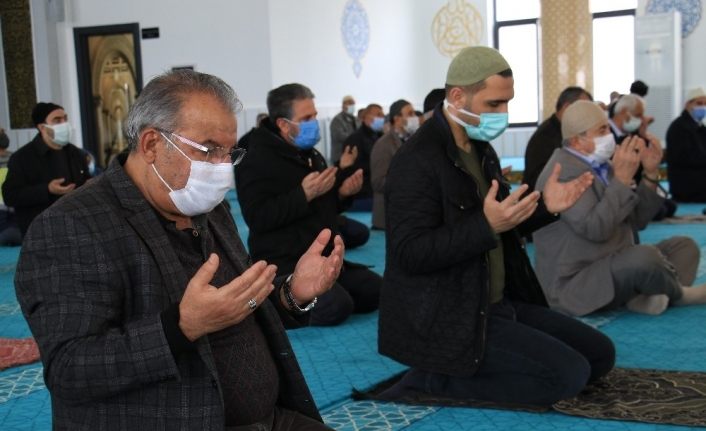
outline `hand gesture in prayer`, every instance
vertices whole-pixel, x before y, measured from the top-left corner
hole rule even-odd
[[[497,194],[499,187],[497,180],[492,180],[492,184],[484,201],[483,211],[487,220],[494,232],[501,233],[510,230],[528,218],[535,211],[540,194],[539,192],[533,192],[521,199],[522,195],[527,191],[528,187],[526,184],[521,186],[501,202],[496,201]]]
[[[273,289],[273,282],[278,268],[274,265],[269,265],[264,261],[260,261],[254,264],[239,276],[220,288],[215,287],[210,283],[219,266],[219,257],[215,254],[211,254],[207,261],[203,264],[189,282],[179,305],[180,320],[179,326],[183,333],[191,342],[202,336],[239,323],[255,310],[258,304],[262,304]]]
[[[321,255],[329,242],[332,234],[331,230],[323,229],[308,249],[298,261],[290,284],[292,296],[299,306],[303,306],[312,301],[314,297],[320,296],[331,288],[338,277],[342,266],[344,254],[344,244],[340,236],[334,237],[334,248],[328,257]]]
[[[340,158],[339,165],[342,170],[353,165],[357,158],[358,154],[358,150],[357,146],[346,146],[344,149]]]
[[[346,198],[354,195],[359,192],[362,187],[363,181],[363,173],[362,169],[358,169],[356,172],[344,180],[342,184],[339,188],[339,196],[342,198]]]
[[[48,184],[48,189],[49,193],[56,195],[64,195],[74,190],[76,186],[76,183],[71,183],[64,186],[62,184],[65,180],[65,178],[58,178],[51,180]]]
[[[647,133],[646,137],[649,143],[641,152],[641,163],[645,174],[652,178],[656,178],[658,175],[658,169],[663,157],[663,152],[661,143],[657,137],[650,133]]]
[[[562,183],[559,182],[559,177],[561,170],[561,165],[557,162],[553,168],[552,172],[548,178],[543,190],[543,200],[548,211],[554,213],[559,213],[573,206],[585,191],[591,186],[594,176],[589,172],[585,172],[580,176],[570,181]]]
[[[630,186],[633,182],[633,178],[641,162],[641,153],[645,148],[645,141],[637,135],[633,135],[622,142],[622,144],[617,146],[613,158],[613,167],[615,178],[626,186]]]
[[[301,184],[305,194],[307,202],[309,202],[318,197],[326,193],[334,187],[336,176],[337,167],[330,167],[321,172],[313,172],[304,177]]]

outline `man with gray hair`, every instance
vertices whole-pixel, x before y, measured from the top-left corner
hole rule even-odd
[[[324,229],[300,258],[291,275],[276,278],[277,267],[264,261],[251,263],[223,197],[234,185],[233,168],[244,155],[236,146],[236,112],[240,106],[233,90],[218,77],[181,69],[157,77],[146,86],[129,112],[125,127],[130,149],[113,160],[104,174],[43,212],[29,230],[20,257],[15,281],[18,300],[39,347],[44,367],[44,379],[52,397],[53,424],[56,429],[205,429],[330,430],[322,422],[282,326],[304,324],[308,312],[338,277],[343,257],[343,241]],[[332,239],[334,246],[327,258],[321,252]]]
[[[563,147],[555,151],[536,183],[542,188],[551,177],[553,164],[562,165],[560,180],[569,180],[590,171],[596,178],[590,191],[583,194],[575,205],[565,211],[559,220],[535,232],[536,260],[537,273],[550,307],[564,313],[580,316],[599,310],[616,308],[625,305],[632,311],[659,315],[670,303],[676,305],[706,302],[706,286],[687,288],[694,281],[699,260],[699,249],[689,237],[673,237],[654,245],[636,245],[633,234],[635,227],[643,229],[663,200],[656,192],[656,181],[641,181],[634,190],[631,186],[637,166],[642,166],[645,178],[655,178],[662,155],[660,145],[647,145],[639,136],[627,137],[620,146],[616,146],[608,121],[602,109],[592,102],[578,101],[566,110],[562,124]]]
[[[638,136],[644,140],[646,146],[657,146],[662,147],[661,141],[653,134],[647,131],[648,126],[654,121],[653,117],[645,115],[646,104],[643,98],[636,94],[621,95],[610,111],[609,123],[611,131],[615,138],[615,144],[620,145],[627,137]],[[665,198],[660,206],[655,209],[652,219],[659,220],[673,216],[677,209],[677,204],[669,198]],[[660,177],[658,169],[653,178],[645,176],[642,166],[638,166],[634,178],[635,185],[645,180],[654,182],[658,187],[659,193],[666,197],[668,193],[659,186]],[[637,240],[637,231],[635,235]]]

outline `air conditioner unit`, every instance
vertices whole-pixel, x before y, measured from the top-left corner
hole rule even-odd
[[[681,17],[679,12],[674,12],[647,15],[636,17],[635,24],[635,77],[645,82],[649,87],[649,91],[646,97],[647,107],[646,114],[653,116],[655,120],[649,130],[663,141],[663,146],[667,130],[672,121],[679,116],[683,108],[682,103],[682,58]]]

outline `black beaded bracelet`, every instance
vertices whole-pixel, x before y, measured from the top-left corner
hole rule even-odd
[[[298,305],[294,299],[291,290],[291,281],[293,277],[293,274],[290,274],[286,279],[282,287],[284,291],[285,298],[290,309],[298,314],[302,314],[308,312],[313,309],[317,302],[318,298],[314,297],[312,301],[307,305],[303,308]]]

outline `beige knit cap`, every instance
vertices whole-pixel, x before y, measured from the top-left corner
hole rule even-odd
[[[702,87],[698,87],[690,90],[688,91],[686,99],[687,103],[693,100],[694,99],[701,97],[706,97],[706,93]]]
[[[594,102],[583,100],[579,100],[570,105],[563,114],[561,121],[561,129],[563,139],[568,139],[586,131],[603,122],[607,121],[606,113]]]
[[[495,49],[483,46],[465,47],[455,56],[451,62],[447,73],[446,84],[453,86],[462,86],[471,85],[482,81],[491,76],[511,68],[504,57]]]

